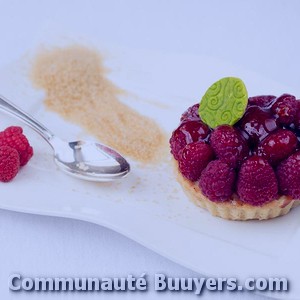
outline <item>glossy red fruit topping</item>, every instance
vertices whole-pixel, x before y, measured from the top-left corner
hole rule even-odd
[[[192,142],[209,140],[208,139],[208,137],[211,131],[209,127],[206,124],[199,120],[200,121],[191,121],[183,123],[180,127],[180,130],[184,133],[185,133],[188,143]]]
[[[252,156],[245,161],[242,165],[240,171],[238,175],[237,184],[237,193],[239,197],[242,201],[251,205],[256,206],[262,205],[273,200],[277,198],[278,192],[278,185],[275,173],[268,161],[258,156]]]
[[[211,201],[220,202],[228,200],[231,196],[233,192],[235,179],[235,171],[226,163],[220,160],[211,161],[203,171],[200,178],[199,183],[200,188],[203,194],[208,197]]]
[[[278,179],[280,192],[284,195],[288,195],[294,199],[300,199],[300,150],[292,155],[284,161],[280,163],[277,169],[277,177]]]
[[[284,95],[280,96],[272,106],[271,109],[275,117],[277,117],[280,124],[288,126],[292,124],[293,123],[296,116],[297,110],[297,102],[295,97],[291,95],[287,94],[282,94]]]
[[[262,96],[249,97],[248,101],[248,105],[251,106],[257,106],[263,108],[270,108],[270,107],[274,102],[276,98],[276,96],[270,95],[260,95]]]
[[[171,152],[176,160],[178,160],[180,152],[187,144],[186,135],[179,129],[181,128],[178,128],[174,131],[173,131],[172,135],[169,141],[171,150]]]
[[[285,159],[289,156],[296,150],[298,143],[297,137],[294,133],[289,130],[284,129],[280,129],[266,137],[258,147],[257,154],[268,160],[271,165],[277,165],[281,161]]]
[[[227,163],[234,168],[238,166],[248,155],[249,151],[247,143],[241,135],[239,131],[235,128],[229,125],[221,125],[216,128],[211,134],[210,140],[210,144],[212,147],[217,157],[217,158],[221,159]]]
[[[199,103],[197,103],[187,109],[182,115],[180,120],[181,122],[195,120],[200,120],[199,113]]]
[[[182,150],[180,154],[179,161],[179,169],[183,176],[192,181],[198,180],[203,170],[207,165],[214,157],[213,149],[207,144],[203,142],[195,142],[185,146]]]
[[[268,112],[258,107],[253,106],[248,108],[244,116],[240,121],[238,125],[243,132],[243,136],[249,141],[250,145],[255,147],[258,143],[264,139],[269,134],[279,128],[274,117]]]
[[[180,153],[184,146],[193,142],[202,141],[207,141],[209,137],[210,132],[210,128],[205,124],[201,121],[197,121],[189,121],[181,124],[173,133],[170,139],[171,152],[176,160],[178,160]]]
[[[33,149],[30,145],[26,137],[23,133],[23,129],[21,127],[17,126],[10,126],[0,133],[0,146],[9,146],[15,149],[16,149],[19,154],[20,158],[20,166],[23,166],[27,164],[27,163],[33,155]]]
[[[7,146],[0,146],[0,181],[3,182],[7,182],[12,180],[17,174],[19,170],[20,164],[20,160],[18,152],[14,148]]]

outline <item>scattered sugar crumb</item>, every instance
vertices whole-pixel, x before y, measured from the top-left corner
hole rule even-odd
[[[166,148],[166,136],[154,120],[140,114],[123,103],[119,101],[118,97],[124,92],[113,84],[106,76],[107,71],[103,65],[103,59],[99,53],[91,49],[77,45],[64,48],[58,48],[42,51],[36,56],[32,67],[31,78],[36,87],[44,89],[46,93],[45,104],[49,109],[58,113],[65,118],[83,127],[88,132],[96,137],[101,141],[125,155],[144,163],[149,163],[161,161]]]

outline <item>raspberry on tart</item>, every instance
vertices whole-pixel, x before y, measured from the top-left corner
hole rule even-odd
[[[278,185],[275,173],[273,169],[266,159],[264,159],[255,155],[248,158],[242,165],[238,175],[237,184],[237,195],[239,196],[240,200],[251,205],[256,206],[262,205],[271,201],[277,198],[278,192]]]
[[[178,179],[187,194],[197,205],[207,209],[212,215],[232,220],[268,219],[287,214],[293,208],[300,204],[300,129],[300,101],[290,94],[284,94],[279,97],[268,95],[257,96],[248,98],[244,85],[236,78],[228,77],[218,81],[211,86],[203,97],[204,101],[190,107],[182,114],[179,127],[173,131],[170,141],[171,152],[173,156],[178,175]]]
[[[299,199],[300,201],[300,151],[297,151],[297,152],[293,154],[280,164],[277,169],[277,176],[279,184],[279,187],[282,194],[292,197],[294,199]]]
[[[296,116],[297,110],[297,101],[294,95],[284,94],[278,98],[273,105],[272,104],[271,110],[273,114],[278,120],[282,125],[289,126],[294,122]]]
[[[274,102],[276,98],[276,96],[270,95],[260,95],[262,96],[249,97],[248,101],[248,105],[251,106],[257,106],[261,108],[268,109]]]
[[[259,156],[261,156],[269,161],[269,163],[275,166],[281,161],[285,159],[289,156],[296,150],[298,143],[297,137],[292,131],[285,129],[279,129],[279,130],[271,134],[265,138],[259,146],[257,152]]]
[[[187,121],[183,123],[174,131],[173,131],[172,135],[170,139],[171,152],[174,156],[175,159],[178,160],[180,151],[187,145],[194,142],[203,141],[207,141],[209,137],[211,131],[210,128],[199,119],[198,121],[192,120]]]
[[[218,159],[222,159],[225,163],[226,161],[230,166],[234,168],[240,165],[241,162],[248,156],[249,150],[247,143],[240,133],[237,129],[229,125],[221,125],[214,129],[214,130],[211,134],[210,141],[209,141]]]
[[[181,122],[190,121],[196,121],[200,120],[199,113],[199,103],[197,103],[187,109],[182,115],[180,120]]]
[[[272,132],[278,129],[278,123],[275,117],[268,111],[261,109],[260,107],[250,106],[246,111],[242,118],[239,122],[239,126],[241,129],[244,137],[249,141],[249,145],[254,147],[257,145]]]
[[[192,181],[195,181],[199,179],[201,174],[203,170],[207,165],[214,157],[214,153],[210,145],[200,141],[200,142],[191,143],[185,146],[180,153],[179,158],[179,162],[178,166],[180,171],[183,176]]]
[[[222,202],[227,200],[233,193],[234,184],[236,175],[234,170],[225,162],[221,160],[214,160],[209,163],[203,171],[199,181],[199,185],[204,195],[212,201],[217,202]]]

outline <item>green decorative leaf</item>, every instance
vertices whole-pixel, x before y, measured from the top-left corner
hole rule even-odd
[[[247,90],[242,80],[238,78],[232,77],[226,77],[216,82],[207,90],[200,103],[199,114],[203,122],[212,128],[225,124],[229,125],[233,125],[242,118],[245,112],[247,106],[248,100],[248,95]]]

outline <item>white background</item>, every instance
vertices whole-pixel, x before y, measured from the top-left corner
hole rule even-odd
[[[51,24],[57,27],[62,26],[64,30],[80,37],[84,37],[83,32],[89,32],[88,39],[127,46],[140,49],[148,49],[172,53],[180,53],[209,55],[255,72],[295,89],[299,87],[299,28],[300,2],[294,1],[100,1],[20,1],[1,1],[0,35],[1,39],[0,58],[0,65],[5,65],[23,55],[30,49],[32,42],[40,33],[41,28]],[[79,299],[118,298],[139,299],[143,298],[150,299],[183,299],[195,297],[194,295],[165,293],[159,294],[150,291],[144,294],[116,293],[104,296],[100,294],[66,294],[12,293],[8,291],[7,280],[10,273],[17,272],[30,276],[125,276],[130,273],[138,276],[145,271],[151,277],[154,273],[163,272],[171,276],[200,276],[161,257],[133,242],[113,232],[102,227],[77,221],[28,215],[5,211],[0,211],[0,299]],[[218,293],[205,293],[201,299],[253,299],[254,295]],[[255,299],[264,299],[257,295]]]

